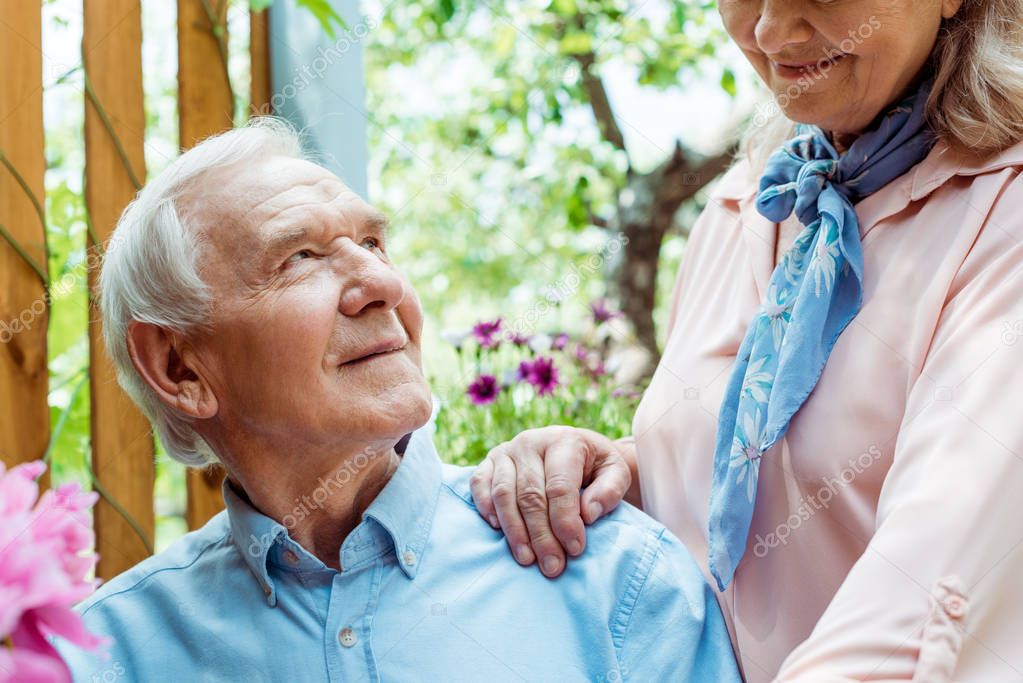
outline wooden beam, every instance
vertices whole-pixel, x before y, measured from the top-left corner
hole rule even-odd
[[[38,0],[4,0],[0,5],[0,122],[0,151],[7,161],[0,165],[0,224],[45,275],[47,268],[45,230],[36,207],[18,180],[18,175],[40,203],[44,202],[44,145],[42,99],[41,8]],[[5,238],[0,238],[0,459],[9,466],[43,457],[49,440],[48,376],[47,351],[48,297],[41,277]]]
[[[250,44],[249,48],[251,67],[250,100],[250,115],[268,115],[273,113],[271,103],[272,93],[270,71],[269,16],[269,7],[259,12],[250,12]]]
[[[177,0],[178,14],[177,36],[178,40],[179,134],[181,148],[187,149],[206,137],[231,128],[233,124],[233,99],[219,44],[207,9],[221,7],[221,13],[215,19],[220,28],[215,30],[226,38],[226,3],[209,0]],[[220,485],[223,478],[223,468],[216,467],[203,470],[189,469],[186,477],[188,496],[186,511],[186,521],[190,529],[199,528],[223,507]]]
[[[137,194],[136,182],[145,182],[144,133],[145,128],[141,57],[141,17],[139,0],[83,0],[83,60],[88,86],[85,101],[86,202],[96,239],[106,244],[124,207]],[[149,423],[118,385],[115,372],[103,343],[101,321],[94,297],[90,296],[89,318],[92,470],[103,490],[131,517],[151,544],[154,535],[154,444]],[[94,521],[100,558],[96,575],[107,580],[146,558],[151,552],[138,532],[105,497],[95,507]],[[89,290],[95,293],[99,272],[97,266],[103,248],[89,241]]]

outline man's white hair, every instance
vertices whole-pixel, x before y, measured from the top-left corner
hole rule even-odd
[[[164,403],[132,365],[127,346],[127,330],[132,320],[156,325],[165,330],[185,336],[207,325],[211,293],[197,270],[196,229],[182,212],[182,197],[210,170],[279,156],[304,158],[298,134],[290,124],[275,117],[259,117],[244,126],[206,139],[182,155],[146,184],[124,211],[107,246],[99,282],[99,301],[105,344],[116,368],[118,381],[150,421],[167,454],[184,465],[199,467],[219,461],[207,443],[193,430],[192,419]]]

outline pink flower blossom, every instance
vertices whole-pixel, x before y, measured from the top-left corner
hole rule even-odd
[[[89,595],[99,583],[85,578],[95,565],[97,556],[87,552],[94,539],[87,510],[98,500],[96,494],[83,492],[77,483],[62,485],[39,496],[36,480],[46,468],[41,461],[18,465],[9,471],[0,462],[0,574],[0,641],[10,640],[14,649],[0,645],[0,682],[71,681],[70,673],[58,653],[48,641],[46,636],[59,636],[83,648],[93,649],[106,641],[86,631],[72,606]]]

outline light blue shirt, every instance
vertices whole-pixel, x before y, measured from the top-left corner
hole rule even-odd
[[[226,510],[164,551],[109,581],[79,607],[88,629],[114,639],[107,661],[60,641],[56,643],[78,681],[487,681],[670,681],[726,682],[740,681],[727,631],[712,591],[686,549],[663,526],[625,503],[589,529],[587,550],[556,580],[545,579],[535,567],[522,568],[512,558],[501,533],[490,528],[477,514],[469,490],[470,469],[441,464],[429,436],[417,433],[395,473],[341,546],[340,572],[329,568],[288,537],[286,529],[248,504],[225,482]],[[300,503],[313,506],[340,484],[329,479]]]

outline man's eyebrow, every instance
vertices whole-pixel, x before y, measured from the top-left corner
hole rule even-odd
[[[321,227],[298,226],[300,227],[284,228],[274,233],[267,241],[263,250],[264,254],[276,254],[298,246],[314,239],[317,234],[323,232]],[[386,234],[390,225],[390,219],[382,213],[374,212],[365,217],[362,221],[364,230],[382,235]]]
[[[388,217],[381,213],[375,211],[367,216],[365,223],[368,229],[376,233],[386,234],[390,226],[390,220]]]
[[[308,241],[316,230],[308,227],[296,227],[294,228],[286,228],[276,232],[267,240],[263,250],[264,254],[275,254],[297,246]]]

